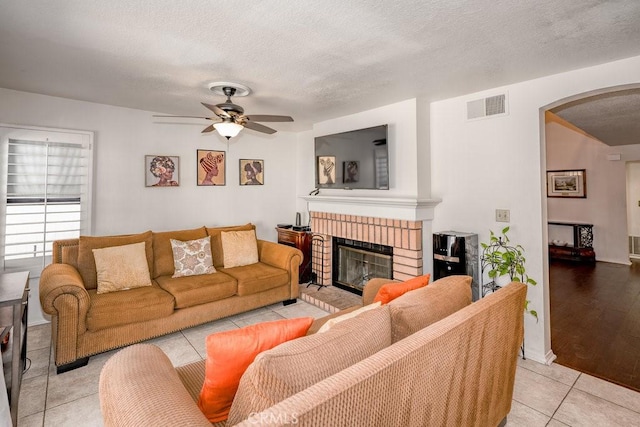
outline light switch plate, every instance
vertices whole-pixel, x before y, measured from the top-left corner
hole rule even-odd
[[[496,222],[510,222],[510,210],[504,209],[496,209]]]

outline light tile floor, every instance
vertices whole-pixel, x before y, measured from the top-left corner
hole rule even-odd
[[[516,378],[513,402],[507,425],[511,427],[520,426],[532,427],[541,426],[640,426],[640,394],[607,382],[556,364],[547,366],[528,360],[519,360]],[[49,324],[30,327],[28,333],[28,354],[31,364],[23,379],[19,409],[19,426],[103,426],[98,395],[98,381],[101,367],[117,350],[91,357],[87,366],[59,375],[55,375],[55,367],[51,361]],[[268,320],[305,316],[322,317],[328,312],[298,299],[297,303],[286,307],[276,304],[165,336],[149,341],[161,347],[175,365],[182,365],[205,357],[204,338],[210,333],[232,329]]]

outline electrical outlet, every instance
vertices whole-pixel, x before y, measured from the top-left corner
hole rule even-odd
[[[499,222],[510,222],[510,211],[506,209],[496,209],[496,221]]]

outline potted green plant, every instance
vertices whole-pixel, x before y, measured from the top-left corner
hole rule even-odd
[[[481,266],[483,274],[487,272],[490,282],[484,285],[482,290],[483,294],[487,290],[494,290],[511,281],[516,281],[524,283],[528,285],[537,285],[536,281],[528,276],[526,272],[525,265],[526,259],[524,255],[524,248],[520,245],[512,245],[507,234],[510,228],[507,226],[501,230],[499,235],[490,230],[490,236],[489,243],[481,243],[482,251],[481,262]],[[529,309],[529,300],[526,300],[524,310],[538,320],[538,315],[536,311]],[[505,283],[500,283],[500,278],[504,278]]]

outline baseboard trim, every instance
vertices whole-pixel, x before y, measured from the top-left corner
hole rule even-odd
[[[534,352],[533,350],[525,348],[525,354],[527,359],[531,360],[544,365],[550,365],[556,358],[556,356],[551,349],[545,354]]]

